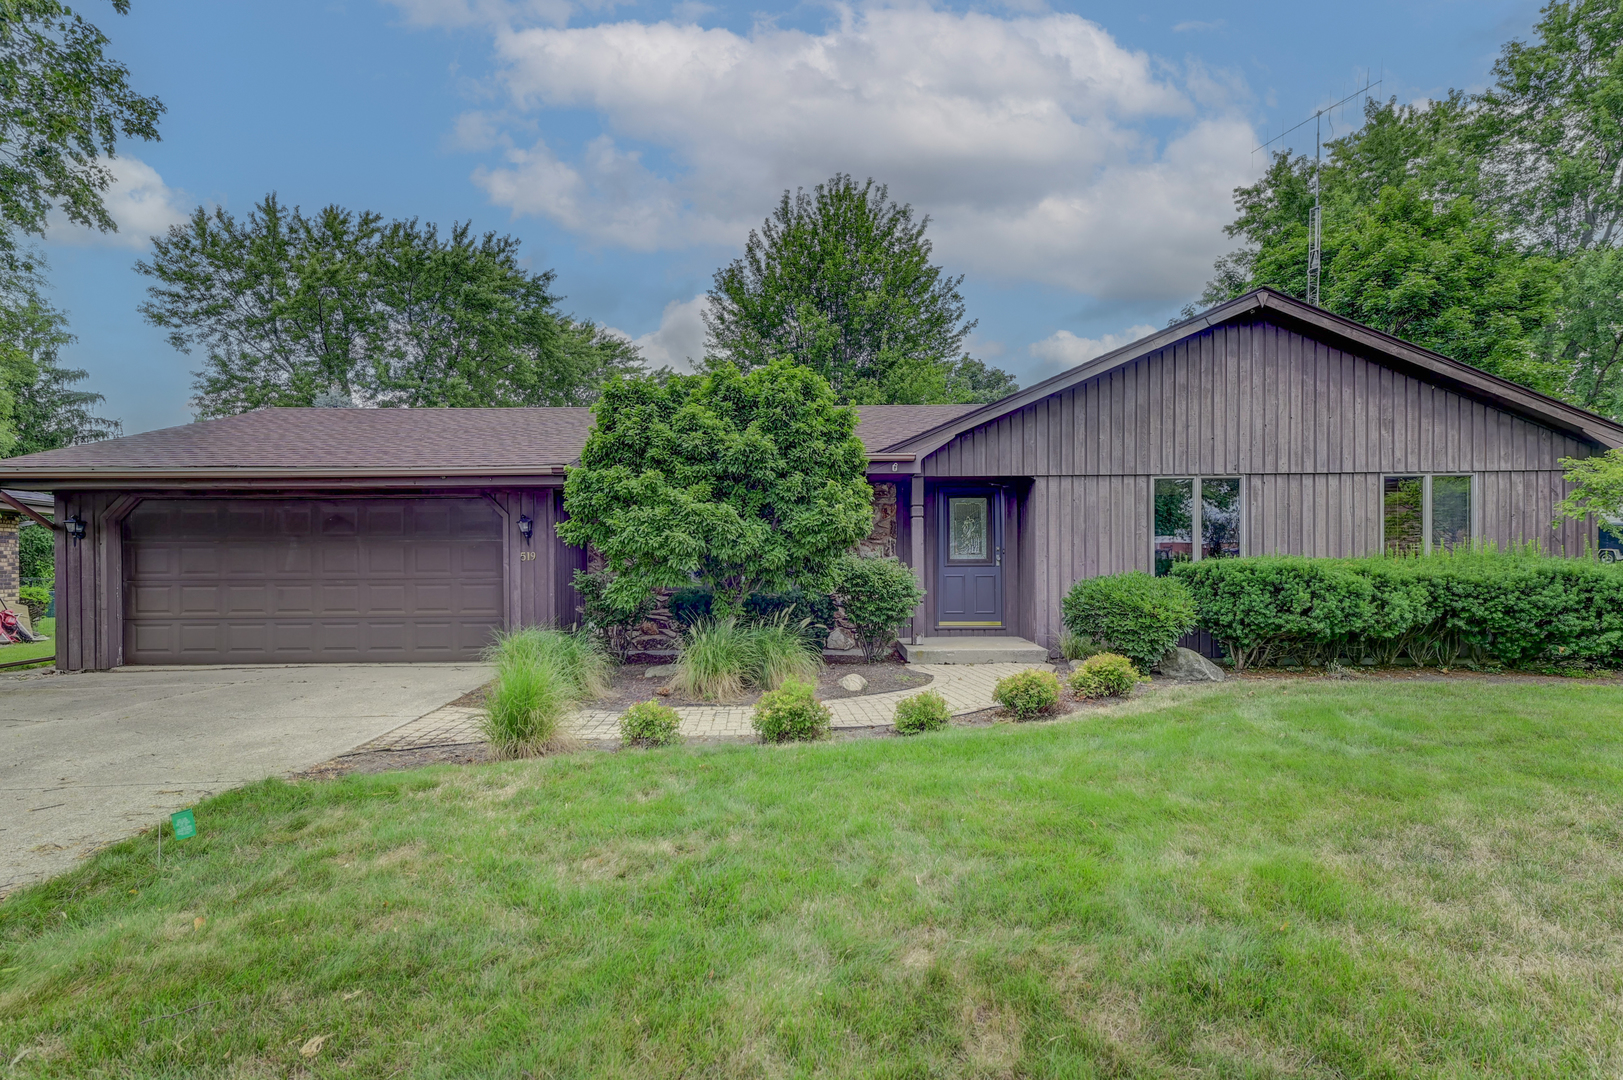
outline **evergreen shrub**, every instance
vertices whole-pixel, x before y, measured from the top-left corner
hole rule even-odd
[[[1062,620],[1072,634],[1091,641],[1094,646],[1129,657],[1141,669],[1148,670],[1196,624],[1196,608],[1184,583],[1169,577],[1156,577],[1140,570],[1121,574],[1089,578],[1076,582],[1062,601]]]
[[[950,719],[950,709],[944,697],[936,691],[927,690],[918,694],[907,697],[897,703],[895,711],[895,729],[898,734],[908,735],[938,730],[946,727]]]
[[[1089,699],[1112,696],[1126,696],[1143,677],[1129,658],[1118,654],[1105,652],[1096,654],[1084,660],[1072,674],[1069,680],[1069,687],[1078,698]]]
[[[1061,686],[1057,675],[1052,670],[1030,669],[999,680],[994,689],[993,699],[1023,722],[1050,711],[1060,702]]]

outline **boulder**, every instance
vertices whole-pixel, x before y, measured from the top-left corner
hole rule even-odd
[[[830,632],[825,646],[832,651],[848,651],[857,647],[857,641],[851,633],[843,628],[837,627]]]
[[[677,665],[673,664],[660,664],[651,666],[644,672],[643,677],[649,679],[670,677],[676,673]]]
[[[1223,681],[1224,673],[1217,665],[1197,652],[1186,648],[1174,647],[1165,654],[1153,670],[1166,677],[1180,681]]]
[[[853,673],[842,677],[837,681],[840,687],[851,693],[860,693],[867,688],[868,682],[863,676]]]

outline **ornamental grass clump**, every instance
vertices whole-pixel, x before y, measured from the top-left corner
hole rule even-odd
[[[1025,721],[1053,710],[1061,699],[1061,686],[1057,675],[1051,670],[1031,669],[1000,679],[994,689],[993,699],[1018,720]]]
[[[610,664],[599,647],[588,635],[535,627],[530,627],[500,635],[486,653],[486,660],[496,665],[496,676],[487,692],[480,728],[498,757],[524,757],[565,748],[568,742],[559,728],[562,717],[582,701],[601,695],[608,688]]]
[[[777,689],[788,679],[814,680],[822,666],[821,657],[806,635],[804,621],[792,625],[785,614],[746,629],[750,649],[751,669],[747,676],[752,682],[769,690]]]
[[[1091,699],[1128,695],[1142,678],[1138,670],[1128,658],[1115,653],[1099,653],[1084,660],[1069,678],[1069,688],[1079,699]]]
[[[677,664],[676,684],[684,693],[708,700],[729,700],[740,696],[753,666],[753,643],[748,629],[739,625],[735,618],[700,620],[687,629]]]
[[[936,691],[927,690],[903,699],[897,703],[895,713],[895,729],[899,735],[909,735],[939,730],[947,726],[950,719],[950,709],[944,697]]]
[[[811,741],[827,737],[831,727],[831,714],[828,708],[816,699],[813,684],[791,677],[777,689],[763,694],[754,711],[751,725],[764,742]]]
[[[635,704],[623,714],[620,720],[620,730],[623,742],[628,746],[649,747],[660,747],[680,742],[679,717],[675,710],[658,702],[652,700]]]

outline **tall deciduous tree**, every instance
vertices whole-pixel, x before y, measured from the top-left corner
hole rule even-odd
[[[856,410],[840,406],[827,381],[810,369],[779,359],[744,375],[727,362],[697,376],[612,378],[594,409],[595,425],[564,489],[568,519],[557,527],[565,542],[601,551],[613,579],[606,592],[616,610],[631,610],[654,589],[683,586],[696,576],[714,590],[716,614],[735,614],[750,593],[783,591],[793,586],[828,592],[839,557],[872,529],[872,492],[865,479],[866,455],[855,434]]]
[[[910,207],[890,201],[886,187],[840,174],[810,191],[787,192],[759,231],[751,231],[742,257],[716,272],[706,315],[707,347],[713,357],[749,370],[784,358],[810,368],[829,382],[840,402],[863,404],[992,401],[1017,387],[1010,375],[967,356],[963,344],[976,323],[966,320],[960,282],[931,263],[932,246],[924,236],[929,218],[915,221]]]
[[[105,55],[109,41],[101,31],[59,0],[5,0],[0,5],[0,225],[0,249],[15,258],[17,234],[43,236],[49,212],[55,207],[70,221],[102,230],[117,229],[101,198],[114,177],[105,161],[115,154],[118,138],[155,139],[163,107],[157,98],[139,95],[129,87],[128,68]],[[127,14],[129,0],[111,0],[115,12]]]
[[[154,279],[141,313],[165,330],[176,349],[204,351],[203,369],[196,373],[194,404],[202,416],[224,415],[270,405],[308,405],[333,399],[368,405],[435,406],[581,405],[590,403],[609,374],[638,367],[636,349],[591,323],[575,321],[558,311],[552,272],[532,273],[519,264],[517,240],[491,233],[476,237],[468,224],[454,225],[448,234],[414,220],[385,223],[377,213],[354,213],[332,205],[311,216],[282,205],[272,193],[241,222],[222,209],[196,211],[188,222],[155,239],[152,257],[137,264],[137,271]]]

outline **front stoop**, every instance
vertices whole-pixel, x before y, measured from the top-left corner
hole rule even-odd
[[[1028,640],[1010,636],[922,637],[917,644],[902,643],[901,647],[905,660],[911,664],[978,664],[1001,663],[1038,664],[1048,662],[1048,649]]]

